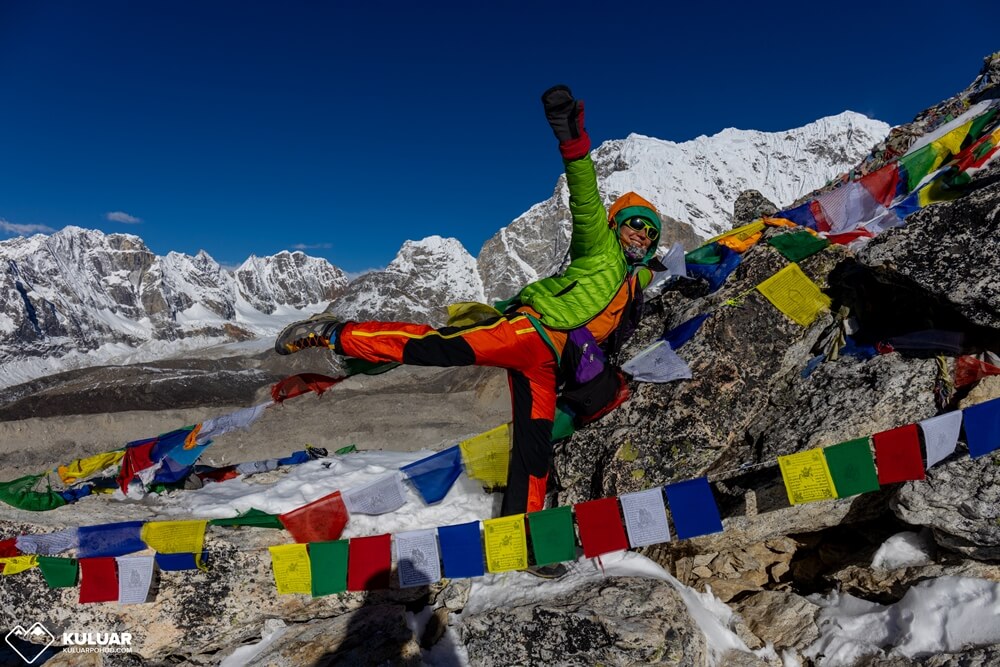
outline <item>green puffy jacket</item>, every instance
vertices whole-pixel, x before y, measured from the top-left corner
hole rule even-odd
[[[626,261],[616,230],[609,227],[608,214],[600,200],[595,169],[591,159],[588,155],[580,159],[564,162],[570,196],[569,205],[573,222],[570,246],[570,264],[562,274],[538,280],[524,287],[518,296],[520,302],[533,308],[540,314],[541,323],[551,329],[570,330],[585,324],[601,313],[610,303],[622,285],[630,269]],[[649,283],[651,272],[643,266],[639,277],[642,288]],[[656,244],[652,244],[645,261],[652,257]]]

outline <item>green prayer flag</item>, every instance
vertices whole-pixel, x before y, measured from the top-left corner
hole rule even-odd
[[[283,529],[284,527],[277,515],[269,514],[260,510],[253,508],[243,514],[234,518],[213,519],[208,522],[208,525],[219,526],[249,526],[254,527]]]
[[[880,488],[868,437],[840,443],[823,449],[826,460],[839,497],[841,498],[872,491],[876,491]]]
[[[33,490],[43,474],[36,475],[30,475],[4,483],[0,483],[0,501],[19,509],[30,511],[47,511],[65,505],[66,501],[58,494],[52,491],[50,487],[43,492]]]
[[[310,561],[312,588],[311,595],[317,597],[347,591],[347,576],[349,539],[332,541],[308,543],[308,549]]]
[[[974,141],[979,139],[983,132],[983,130],[990,122],[997,113],[997,108],[993,107],[973,120],[971,123],[967,141]]]
[[[571,506],[566,505],[527,514],[529,530],[536,565],[541,566],[576,559],[576,547]]]
[[[829,245],[829,241],[814,235],[806,231],[796,231],[779,235],[768,239],[767,243],[774,247],[790,262],[797,262],[818,252]]]
[[[899,159],[899,163],[905,168],[907,176],[907,192],[911,192],[917,185],[929,172],[932,166],[937,161],[937,152],[935,148],[931,143],[919,149],[910,155],[903,156]]]
[[[685,263],[704,264],[719,264],[721,261],[721,253],[717,243],[711,243],[685,254]]]
[[[38,556],[38,565],[43,575],[46,582],[50,588],[71,587],[75,586],[77,582],[78,566],[78,559],[43,556]]]
[[[355,452],[358,450],[355,444],[350,445],[346,446],[339,449],[335,450],[334,455],[342,455]]]
[[[980,160],[992,150],[995,146],[995,142],[991,139],[985,141],[974,149],[972,153],[976,161]]]

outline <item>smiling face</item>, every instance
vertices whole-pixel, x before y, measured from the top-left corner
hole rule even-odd
[[[623,248],[638,247],[642,248],[644,252],[649,248],[652,242],[647,236],[645,232],[636,230],[626,225],[621,225],[619,229],[619,238]]]

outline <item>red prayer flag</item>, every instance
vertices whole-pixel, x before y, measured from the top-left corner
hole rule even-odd
[[[355,591],[385,589],[389,587],[391,564],[391,536],[386,534],[376,536],[353,538],[349,540],[348,569],[348,578],[347,587],[349,591]]]
[[[217,482],[225,481],[239,476],[235,465],[232,465],[202,472],[197,473],[197,476],[204,481],[209,480]]]
[[[16,537],[0,541],[0,557],[13,557],[21,555],[19,551],[16,547]],[[0,562],[0,572],[3,572],[5,565]]]
[[[899,177],[898,163],[893,162],[881,168],[862,177],[859,181],[868,191],[876,201],[885,207],[889,207],[895,196],[898,185]]]
[[[826,238],[832,243],[840,245],[846,245],[859,238],[873,238],[875,234],[865,229],[859,228],[854,230],[838,234],[828,234]]]
[[[84,558],[79,560],[81,574],[79,599],[80,603],[117,601],[119,589],[116,566],[116,559],[112,557],[100,557],[98,558]]]
[[[879,485],[885,485],[897,482],[925,479],[925,472],[920,447],[917,424],[910,424],[905,426],[875,434],[873,438],[875,446]]]
[[[122,460],[118,478],[118,483],[123,493],[127,493],[129,484],[139,471],[143,470],[153,465],[150,453],[157,441],[155,438],[139,445],[127,447],[125,455]]]
[[[274,402],[280,403],[289,398],[295,397],[308,392],[314,392],[321,395],[331,387],[344,380],[346,376],[336,378],[314,373],[302,373],[285,378],[272,386],[271,394]]]
[[[816,221],[816,230],[826,232],[831,229],[831,225],[822,208],[819,202],[814,199],[809,204],[810,211]]]
[[[11,538],[0,541],[0,557],[13,557],[21,555],[16,546],[16,536]]]
[[[964,387],[985,377],[993,375],[1000,375],[1000,368],[992,364],[982,361],[971,355],[964,355],[956,358],[955,369],[955,377],[954,382],[956,389]]]
[[[341,534],[349,519],[349,513],[342,499],[340,490],[330,494],[287,513],[279,515],[279,519],[284,526],[292,535],[297,542],[301,543],[331,541],[339,539]]]
[[[584,550],[584,556],[588,558],[595,557],[605,553],[629,548],[619,509],[617,497],[612,497],[580,503],[574,506],[579,530],[580,540]]]

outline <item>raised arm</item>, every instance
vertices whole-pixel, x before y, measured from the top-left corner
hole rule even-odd
[[[564,85],[557,85],[547,90],[541,97],[547,119],[559,143],[559,149],[564,161],[570,198],[569,205],[573,223],[570,251],[571,261],[587,255],[599,255],[613,250],[617,243],[614,233],[609,229],[607,215],[599,194],[595,169],[589,154],[591,143],[584,124],[584,102],[574,98],[569,88]]]

